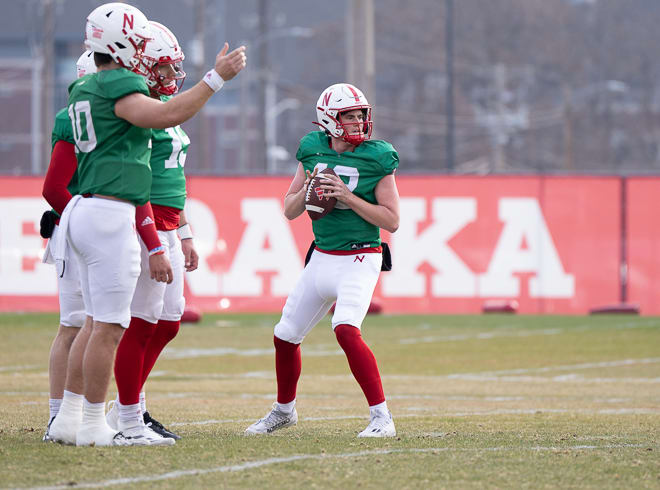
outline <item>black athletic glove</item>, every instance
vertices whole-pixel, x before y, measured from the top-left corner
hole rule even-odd
[[[59,217],[53,210],[49,210],[44,212],[41,218],[40,223],[40,236],[46,239],[51,237],[54,229],[55,223]]]

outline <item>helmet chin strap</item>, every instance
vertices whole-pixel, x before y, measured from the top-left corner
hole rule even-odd
[[[356,123],[343,123],[339,121],[340,126],[343,131],[341,138],[346,142],[357,147],[362,143],[368,139],[368,134],[363,130],[364,122]],[[361,130],[356,133],[349,133],[348,127],[354,127],[356,126]]]
[[[356,134],[348,134],[344,128],[344,134],[342,135],[342,139],[346,142],[357,147],[358,146],[366,140],[366,136],[362,133]]]

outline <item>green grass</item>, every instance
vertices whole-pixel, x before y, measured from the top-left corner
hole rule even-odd
[[[186,325],[158,362],[147,385],[147,402],[152,414],[184,438],[171,448],[74,448],[40,442],[48,415],[47,355],[57,326],[57,315],[0,314],[0,336],[3,345],[0,372],[0,487],[17,487],[94,485],[133,488],[520,488],[660,488],[660,318],[617,316],[564,317],[554,316],[369,316],[362,332],[378,359],[388,403],[396,422],[398,437],[385,440],[364,440],[354,437],[368,422],[366,403],[331,332],[328,319],[319,324],[303,344],[303,373],[298,391],[299,426],[264,437],[243,437],[245,427],[266,413],[275,397],[272,328],[278,317],[271,315],[206,315],[200,325]],[[120,478],[136,478],[117,484]],[[234,349],[229,355],[219,349]]]

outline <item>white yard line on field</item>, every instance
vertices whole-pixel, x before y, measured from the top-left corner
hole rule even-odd
[[[579,408],[573,409],[540,408],[522,409],[499,409],[475,411],[449,412],[444,413],[434,408],[430,410],[439,418],[488,416],[497,415],[530,415],[553,414],[611,415],[660,415],[660,409],[646,408],[632,408],[600,409],[596,410]],[[254,418],[244,418],[242,419],[214,419],[198,421],[169,423],[168,426],[194,426],[213,425],[254,422]],[[321,417],[300,417],[301,422],[346,420],[361,419],[368,420],[368,413],[359,415],[348,415]],[[413,407],[412,413],[395,413],[393,418],[413,418],[428,417],[428,414],[414,413],[424,411]]]
[[[523,329],[512,330],[513,327],[502,326],[497,330],[476,333],[417,337],[400,339],[399,344],[411,344],[460,341],[473,340],[488,340],[497,338],[528,337],[544,335],[555,335],[565,333],[581,332],[598,329],[600,330],[605,329],[613,330],[652,327],[658,325],[657,321],[640,322],[636,323],[630,322],[614,325],[604,327],[599,325],[580,325],[569,328],[552,328],[539,330]],[[424,324],[417,326],[421,330],[429,330],[429,324]]]
[[[515,331],[493,331],[470,334],[460,334],[441,336],[427,336],[415,338],[406,338],[398,340],[400,344],[412,344],[423,343],[446,342],[472,340],[488,340],[496,338],[523,337],[527,337],[543,335],[556,335],[564,332],[564,329],[556,328],[551,329]]]
[[[554,371],[569,371],[583,369],[590,369],[608,367],[615,367],[630,366],[642,364],[651,364],[660,363],[660,357],[652,358],[630,359],[619,360],[565,365],[551,366],[535,368],[530,368],[490,371],[480,372],[474,374],[477,376],[484,376],[493,375],[495,376],[517,374],[542,373]],[[455,374],[453,375],[448,375],[449,378],[469,376],[471,374]]]
[[[488,452],[511,451],[531,451],[535,452],[552,451],[584,451],[647,447],[646,445],[630,444],[612,444],[600,446],[592,445],[514,447],[508,446],[477,448],[452,448],[448,447],[420,448],[381,449],[347,453],[331,454],[305,454],[271,458],[247,462],[240,464],[220,466],[216,467],[174,471],[166,473],[111,479],[95,482],[84,482],[42,487],[29,487],[35,490],[55,490],[71,488],[102,488],[119,485],[127,485],[176,479],[184,477],[192,477],[215,473],[226,473],[243,471],[271,465],[287,463],[304,460],[321,460],[354,458],[392,454],[429,453],[433,455],[448,452]]]
[[[445,379],[449,379],[469,381],[488,382],[495,381],[517,383],[523,382],[528,383],[544,383],[551,382],[581,384],[595,384],[612,383],[619,384],[623,383],[632,384],[655,384],[660,383],[660,377],[652,378],[641,378],[623,377],[619,378],[587,377],[580,374],[574,374],[550,377],[532,376],[504,376],[488,375],[470,374],[466,373],[446,376]]]
[[[43,392],[31,391],[21,392],[17,391],[0,391],[0,396],[48,396],[50,392],[44,391]]]
[[[162,359],[184,359],[206,357],[215,357],[233,355],[248,357],[267,356],[272,356],[274,353],[274,348],[262,349],[240,349],[225,347],[211,348],[206,349],[202,348],[166,348],[163,352]],[[321,357],[328,356],[335,356],[344,355],[341,349],[318,350],[308,349],[303,349],[305,356],[317,356]]]
[[[17,366],[0,366],[0,372],[12,372],[28,370],[32,370],[42,368],[45,366],[41,365],[19,365]]]

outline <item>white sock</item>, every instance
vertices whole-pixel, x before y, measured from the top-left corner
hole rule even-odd
[[[91,403],[85,398],[83,402],[83,417],[82,424],[89,426],[106,426],[105,413],[105,402],[95,403]]]
[[[373,416],[377,413],[379,413],[388,414],[388,410],[387,406],[386,401],[382,402],[382,403],[368,407],[370,408],[370,415]]]
[[[119,429],[123,430],[141,425],[143,424],[143,418],[140,406],[140,403],[125,405],[118,403],[117,405],[119,413]]]
[[[141,407],[141,411],[143,414],[147,411],[146,406],[146,399],[145,392],[143,391],[141,391],[139,395],[139,402]]]
[[[277,405],[278,410],[285,413],[289,414],[292,413],[295,405],[295,398],[294,400],[288,403],[283,404],[278,402]]]
[[[56,399],[50,398],[49,401],[49,420],[51,420],[56,416],[60,409],[62,403],[62,399]]]
[[[64,390],[63,397],[58,413],[65,417],[73,418],[78,420],[82,419],[83,411],[83,395]]]

